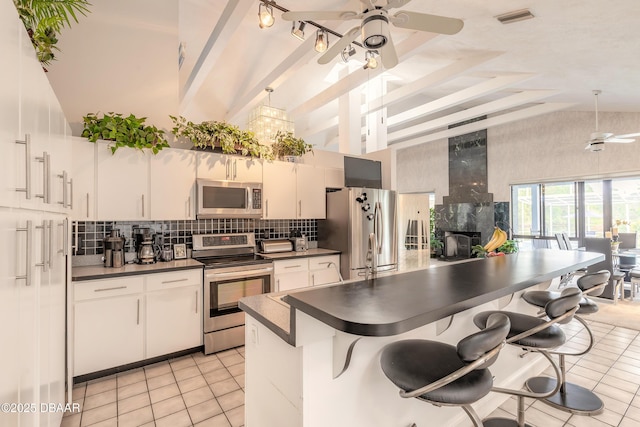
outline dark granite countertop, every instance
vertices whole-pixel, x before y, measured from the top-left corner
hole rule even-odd
[[[296,340],[289,334],[294,327],[292,313],[296,308],[336,329],[352,334],[366,336],[389,336],[403,333],[460,312],[514,293],[602,260],[603,254],[588,252],[541,249],[535,251],[477,260],[469,262],[396,274],[367,281],[362,281],[301,290],[282,296],[289,307],[270,294],[241,299],[240,307],[291,344]]]
[[[72,281],[80,281],[102,279],[144,274],[159,273],[188,269],[202,269],[204,264],[189,258],[185,259],[169,261],[170,262],[159,262],[151,264],[126,264],[122,267],[118,268],[104,267],[103,265],[81,266],[76,266],[72,267]]]

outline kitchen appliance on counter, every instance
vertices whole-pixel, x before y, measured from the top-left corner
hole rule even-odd
[[[308,249],[308,245],[306,237],[304,234],[301,234],[300,230],[293,230],[291,234],[291,238],[293,245],[293,250],[297,252],[305,251]]]
[[[150,264],[155,262],[156,260],[154,248],[154,237],[155,235],[153,229],[144,227],[137,227],[133,229],[134,246],[137,258],[136,262],[140,264]]]
[[[197,219],[220,218],[262,218],[262,183],[226,181],[220,181],[199,179],[196,181],[197,193],[197,208],[196,215]]]
[[[105,267],[119,268],[124,266],[125,260],[124,250],[126,241],[124,237],[121,237],[118,229],[111,230],[109,237],[104,238],[104,263]]]
[[[285,239],[273,239],[269,240],[264,240],[260,241],[260,252],[265,254],[274,253],[285,252],[289,252],[293,251],[293,244],[291,240]]]
[[[204,264],[204,340],[205,354],[208,354],[243,345],[245,334],[245,316],[238,306],[239,298],[271,292],[274,284],[272,261],[261,257],[255,253],[256,245],[254,233],[239,233],[237,234],[209,234],[193,235],[193,247],[192,258]]]
[[[318,220],[318,246],[340,251],[341,273],[344,278],[354,279],[360,277],[367,278],[380,272],[397,270],[396,192],[388,190],[365,188],[344,188],[338,191],[326,193],[327,220]]]

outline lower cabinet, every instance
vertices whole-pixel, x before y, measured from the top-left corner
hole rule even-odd
[[[131,363],[202,345],[202,271],[191,270],[79,282],[74,283],[74,376],[82,375]]]
[[[340,281],[339,271],[340,267],[339,255],[329,255],[331,256],[308,257],[303,257],[292,259],[274,261],[274,269],[275,291],[278,292],[332,283],[336,283]]]

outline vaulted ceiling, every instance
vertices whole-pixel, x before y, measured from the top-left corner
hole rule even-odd
[[[594,111],[592,89],[600,89],[600,111],[640,112],[640,60],[636,20],[640,13],[640,2],[633,0],[610,2],[599,0],[491,0],[411,1],[400,9],[459,18],[464,21],[464,28],[456,35],[441,35],[390,27],[400,63],[392,69],[362,69],[364,52],[361,48],[347,65],[338,57],[325,65],[317,64],[319,54],[314,50],[315,28],[307,25],[305,42],[290,36],[291,23],[282,19],[280,11],[275,10],[275,25],[264,29],[258,27],[258,0],[164,0],[170,12],[177,12],[175,45],[171,46],[173,66],[177,67],[178,43],[182,44],[185,59],[175,75],[177,87],[176,112],[172,107],[166,114],[180,113],[192,120],[224,120],[246,127],[248,112],[267,100],[266,87],[274,88],[269,101],[273,107],[285,108],[295,122],[296,133],[320,149],[339,151],[339,123],[348,120],[351,127],[359,126],[363,141],[373,125],[366,117],[376,111],[386,120],[387,145],[399,147],[432,141],[481,126],[485,128],[565,109]],[[277,0],[278,5],[294,11],[317,10],[363,10],[361,0]],[[504,25],[494,18],[498,15],[527,7],[535,18]],[[316,21],[341,34],[358,25],[358,21]],[[482,123],[455,130],[447,129],[450,125],[485,115],[489,118]],[[110,7],[104,0],[95,0],[99,14]],[[138,15],[134,20],[154,19],[151,9],[148,16]],[[128,10],[114,10],[112,14],[125,17]],[[63,36],[73,38],[73,29]],[[334,44],[337,38],[330,36],[328,41]],[[594,129],[585,129],[585,138]],[[387,0],[377,0],[383,6]],[[344,138],[345,126],[340,128]]]

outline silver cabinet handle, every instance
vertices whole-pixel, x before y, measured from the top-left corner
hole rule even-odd
[[[140,299],[137,299],[137,325],[141,324],[140,323]]]
[[[301,217],[302,217],[302,200],[299,200],[299,212],[298,216]]]
[[[66,208],[70,205],[68,203],[67,180],[68,176],[66,171],[63,171],[63,173],[56,176],[62,179],[62,200],[57,203],[60,204],[64,207],[62,208]]]
[[[18,232],[26,232],[26,255],[25,259],[26,269],[25,274],[20,276],[16,276],[16,280],[25,280],[25,286],[31,286],[32,275],[31,272],[31,264],[32,260],[31,256],[31,244],[32,236],[33,224],[31,220],[26,220],[26,227],[22,228],[19,227],[15,229]]]
[[[70,178],[69,181],[69,190],[70,194],[68,207],[71,209],[73,209],[73,178]]]
[[[268,218],[269,216],[269,207],[268,200],[269,199],[265,200],[265,217]]]
[[[198,314],[198,304],[199,296],[199,292],[200,291],[196,290],[195,307],[195,313]]]
[[[294,265],[290,266],[286,266],[284,267],[285,269],[294,268],[299,268],[303,266],[301,265]]]
[[[49,222],[48,226],[49,230],[48,235],[49,235],[48,248],[48,263],[49,269],[53,270],[53,257],[54,247],[53,249],[54,243],[53,234],[54,226],[54,222],[53,220],[49,220]]]
[[[16,192],[24,192],[26,199],[31,199],[32,195],[31,176],[31,139],[30,134],[25,134],[25,140],[15,140],[16,144],[25,144],[25,188],[16,188]]]
[[[112,290],[125,289],[128,287],[126,286],[120,286],[116,287],[104,288],[94,289],[94,292],[110,291]]]
[[[62,233],[61,244],[60,249],[57,250],[57,253],[64,255],[62,256],[66,256],[68,255],[68,251],[66,242],[67,230],[67,224],[68,224],[66,220],[64,220],[59,223],[58,222],[58,227],[62,227]]]
[[[225,159],[225,163],[226,171],[225,178],[228,179],[229,179],[230,175],[230,159]]]
[[[187,205],[188,210],[187,213],[187,219],[190,219],[191,217],[191,197],[190,195],[188,196]]]
[[[311,286],[315,286],[315,274],[312,274],[311,277]]]
[[[141,198],[142,202],[142,217],[145,217],[145,206],[144,195],[143,193]]]
[[[47,152],[43,152],[43,156],[34,158],[38,161],[43,163],[43,194],[37,194],[36,197],[43,199],[44,203],[49,204],[50,202],[50,181],[49,177],[50,169],[50,156]]]
[[[42,267],[44,273],[48,271],[47,255],[46,253],[48,245],[47,240],[48,236],[46,230],[48,225],[47,222],[43,220],[42,225],[34,227],[37,229],[41,229],[43,234],[43,238],[41,244],[41,253],[42,263],[36,263],[35,266]]]
[[[250,187],[246,187],[246,203],[247,205],[245,210],[248,212],[252,209],[252,205],[253,205],[251,194]]]
[[[90,207],[89,196],[90,196],[88,192],[87,194],[86,201],[86,217],[88,218],[90,217],[90,213],[89,208]]]
[[[276,282],[276,291],[280,291],[280,279],[277,279]]]
[[[160,282],[163,284],[165,284],[174,283],[186,281],[189,279],[187,278],[183,278],[181,279],[171,280],[165,281]]]
[[[234,159],[233,162],[233,179],[236,179],[237,175],[237,159]]]

